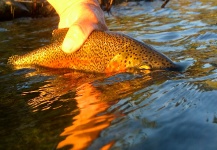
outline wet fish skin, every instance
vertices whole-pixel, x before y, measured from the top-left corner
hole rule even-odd
[[[19,68],[24,67],[32,67],[39,66],[51,68],[67,68],[92,72],[108,73],[111,72],[120,72],[125,71],[129,68],[146,69],[156,69],[175,70],[179,70],[180,66],[174,63],[167,57],[150,46],[142,42],[136,40],[126,35],[119,33],[107,31],[93,31],[81,48],[75,52],[70,54],[65,53],[61,50],[61,46],[68,29],[59,29],[53,31],[53,38],[50,44],[30,52],[21,56],[16,55],[9,58],[8,63],[9,64]]]

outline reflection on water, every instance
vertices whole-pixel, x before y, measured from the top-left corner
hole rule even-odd
[[[15,54],[21,54],[49,43],[51,32],[57,25],[58,18],[50,18],[35,19],[25,18],[0,23],[0,86],[1,90],[0,103],[0,149],[89,149],[93,150],[100,149],[174,149],[178,150],[189,149],[204,149],[215,150],[217,141],[217,113],[216,109],[217,99],[217,44],[216,40],[217,34],[216,18],[217,10],[217,1],[193,0],[181,1],[175,0],[169,2],[166,9],[160,9],[161,3],[157,1],[151,2],[132,2],[113,7],[112,12],[114,16],[106,16],[107,22],[111,30],[125,33],[150,44],[167,55],[173,60],[190,62],[191,66],[183,73],[159,71],[149,72],[123,73],[107,76],[100,74],[90,74],[68,70],[28,69],[13,70],[6,65],[8,57]]]
[[[105,111],[109,106],[106,102],[102,102],[97,98],[100,96],[100,92],[96,89],[89,83],[87,83],[78,88],[76,94],[78,95],[75,97],[77,104],[77,106],[79,110],[79,114],[73,118],[73,122],[71,126],[66,127],[62,133],[61,132],[60,136],[67,136],[65,140],[61,141],[56,148],[60,148],[66,145],[73,145],[74,150],[75,149],[82,149],[88,146],[93,140],[97,138],[100,131],[109,126],[110,123],[113,118],[113,114],[100,115],[100,113]]]

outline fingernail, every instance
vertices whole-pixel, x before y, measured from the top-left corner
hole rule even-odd
[[[64,40],[64,41],[62,45],[62,50],[67,53],[72,53],[73,51],[72,52],[73,48],[73,40],[72,40],[68,38],[67,38],[65,39]]]

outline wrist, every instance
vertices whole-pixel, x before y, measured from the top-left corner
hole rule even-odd
[[[92,4],[97,6],[100,7],[99,4],[98,0],[48,0],[49,3],[54,7],[56,11],[59,15],[63,13],[65,10],[74,5],[79,3],[83,3]]]

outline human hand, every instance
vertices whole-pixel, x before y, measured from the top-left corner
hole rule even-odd
[[[105,22],[104,15],[103,11],[101,9],[97,0],[48,0],[50,4],[54,7],[58,14],[59,14],[60,20],[58,27],[59,28],[69,28],[69,29],[63,42],[62,46],[62,50],[67,53],[71,53],[79,49],[88,37],[93,30],[108,30],[108,29]]]

